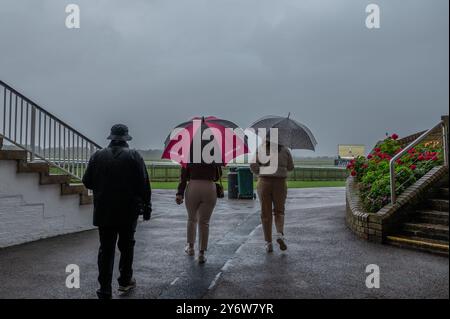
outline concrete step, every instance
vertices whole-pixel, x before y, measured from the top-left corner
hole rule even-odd
[[[88,194],[88,192],[86,191],[80,195],[80,205],[88,205],[93,204],[93,196]]]
[[[436,240],[429,239],[415,236],[394,235],[386,237],[386,243],[399,247],[429,252],[445,256],[449,256],[449,243],[444,241]]]
[[[61,184],[61,194],[64,195],[79,195],[80,197],[80,205],[88,205],[93,203],[93,196],[89,194],[88,190],[87,190],[83,184]]]
[[[445,225],[449,226],[449,212],[436,211],[432,210],[419,210],[414,218],[414,220],[422,223],[435,224]]]
[[[0,160],[17,160],[17,173],[39,173],[39,183],[42,185],[48,185],[61,184],[61,195],[80,195],[80,205],[89,205],[93,203],[93,196],[89,194],[87,189],[81,184],[70,184],[72,177],[68,175],[60,174],[50,174],[50,165],[45,162],[27,162],[27,152],[22,150],[2,150],[3,144],[3,139],[0,135]]]
[[[61,184],[68,184],[70,181],[72,177],[68,175],[61,175],[45,174],[41,173],[40,176],[40,184],[42,185]]]
[[[50,166],[45,162],[29,162],[21,160],[19,161],[18,162],[18,172],[21,173],[40,173],[49,174],[49,170]]]
[[[449,198],[449,188],[447,187],[443,187],[438,190],[438,191],[440,195],[441,196],[443,196],[440,198],[447,199]]]
[[[441,187],[449,188],[449,176],[447,175],[446,177],[442,179],[441,183]]]
[[[448,242],[449,238],[449,226],[443,225],[430,224],[426,223],[411,222],[409,223],[405,223],[402,225],[401,232],[402,235],[419,237],[438,240],[442,240]]]
[[[428,207],[429,207],[434,210],[448,212],[449,210],[449,200],[447,199],[438,199],[434,198],[426,201],[425,205]]]
[[[80,196],[83,192],[87,191],[83,184],[61,184],[61,194],[64,195],[73,195],[80,194]]]
[[[27,158],[27,152],[22,150],[0,150],[0,160],[21,160],[25,161]]]
[[[448,187],[436,187],[430,191],[428,198],[433,199],[448,199],[449,195],[449,191]]]

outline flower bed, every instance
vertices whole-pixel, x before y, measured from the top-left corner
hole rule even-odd
[[[389,163],[394,156],[403,150],[398,140],[398,135],[394,134],[380,143],[367,157],[357,157],[348,164],[347,168],[357,181],[358,185],[361,202],[364,210],[370,213],[375,213],[390,202],[390,186]],[[443,163],[442,144],[440,141],[425,142],[410,150],[396,162],[395,168],[396,180],[396,191],[397,195],[401,194],[404,190],[410,186],[427,173],[430,169]]]

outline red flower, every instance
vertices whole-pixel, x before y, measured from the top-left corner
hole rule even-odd
[[[367,156],[367,160],[368,158],[369,160],[373,158],[373,156],[374,155],[370,154]]]
[[[373,150],[377,153],[381,152],[381,148],[378,148],[378,147]]]
[[[397,164],[402,165],[403,163],[404,162],[400,159],[399,158],[396,162]]]
[[[398,135],[394,133],[394,135],[393,133],[391,137],[393,140],[397,140],[399,136]]]
[[[424,154],[420,154],[417,159],[420,161],[426,160],[424,159],[426,158],[422,155]]]
[[[363,164],[362,167],[363,169],[367,169],[368,167],[368,165],[367,164]]]
[[[415,165],[411,165],[410,168],[412,170],[414,170],[418,167]]]
[[[351,173],[351,177],[352,175],[353,177],[357,175],[357,173],[354,169]]]
[[[436,156],[434,156],[430,159],[433,161],[437,161],[438,159],[438,157]]]
[[[415,148],[410,148],[412,149],[408,150],[409,155],[410,154],[414,154],[416,152]]]

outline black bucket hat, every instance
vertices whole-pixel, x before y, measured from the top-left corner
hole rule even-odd
[[[128,128],[126,125],[120,124],[116,124],[111,128],[111,132],[107,139],[111,140],[122,141],[128,141],[132,140],[132,138],[128,133]]]

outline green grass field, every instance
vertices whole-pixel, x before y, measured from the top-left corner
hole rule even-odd
[[[288,188],[303,188],[324,187],[341,187],[345,186],[345,181],[288,181]],[[179,182],[151,182],[152,188],[155,189],[176,189]],[[226,181],[223,185],[226,191],[228,186]]]
[[[295,172],[289,176],[288,185],[289,188],[300,188],[323,187],[341,187],[345,186],[345,178],[346,172],[342,170],[334,170],[327,168],[313,167],[311,168],[305,167],[303,168],[296,168]],[[148,170],[152,184],[153,189],[176,189],[178,184],[179,172],[179,167],[162,166],[164,167],[150,167]],[[50,167],[50,174],[66,174],[62,169],[55,167]],[[81,182],[74,177],[71,182],[74,183],[79,183]],[[78,173],[82,175],[84,168],[80,167]],[[226,190],[228,186],[226,181],[223,181],[224,187]]]

